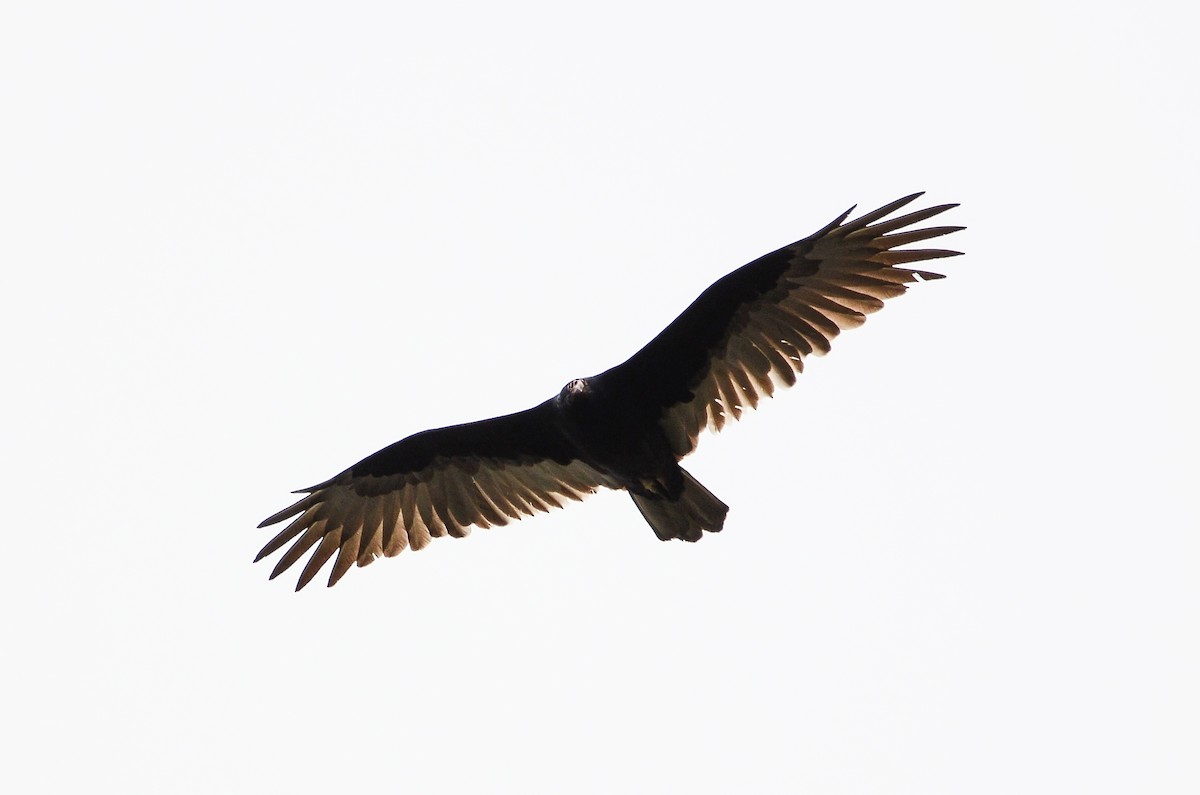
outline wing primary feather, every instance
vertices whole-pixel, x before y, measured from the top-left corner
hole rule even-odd
[[[464,481],[465,474],[461,470],[447,469],[445,473],[445,482],[447,497],[447,511],[448,527],[454,537],[464,537],[469,534],[471,525],[478,523],[484,527],[488,525],[475,506],[475,501],[467,490],[467,485]]]
[[[518,520],[524,516],[534,514],[533,510],[527,507],[521,499],[513,494],[516,490],[512,480],[501,467],[482,469],[480,474],[489,481],[488,493],[498,509],[511,518]]]
[[[463,524],[454,519],[450,516],[446,516],[445,522],[449,536],[455,538],[466,538],[471,532],[473,523]]]
[[[792,296],[801,297],[805,304],[834,324],[840,331],[861,326],[865,321],[865,314],[845,306],[829,298],[814,290],[796,290]]]
[[[542,464],[537,464],[527,470],[525,474],[537,487],[542,495],[546,498],[553,499],[553,495],[560,489],[560,485],[556,477],[546,471]],[[561,503],[554,501],[554,507],[562,507]]]
[[[340,538],[337,534],[330,533],[323,536],[319,545],[306,564],[299,578],[295,590],[299,591],[303,588],[312,580],[322,567],[339,548]]]
[[[881,301],[897,297],[905,293],[907,289],[904,285],[912,280],[903,273],[892,271],[881,271],[877,270],[870,275],[845,271],[827,274],[824,281],[858,292],[865,293]]]
[[[915,283],[923,279],[934,278],[942,278],[940,274],[936,274],[896,267],[885,267],[868,274],[852,274],[859,278],[876,282],[901,286],[901,294],[907,291],[907,285]]]
[[[435,467],[426,484],[429,497],[429,505],[430,511],[426,523],[431,535],[435,537],[444,537],[449,534],[442,514],[445,509],[446,499],[442,481],[443,473],[441,469]]]
[[[426,547],[432,541],[432,535],[428,527],[420,515],[414,517],[414,523],[408,528],[409,544],[410,548],[414,551],[418,551]]]
[[[864,315],[873,313],[883,308],[884,304],[883,300],[867,294],[850,289],[828,281],[812,280],[809,285],[812,291]]]
[[[813,353],[813,347],[809,341],[804,335],[806,332],[815,336],[816,332],[798,317],[780,305],[769,305],[763,309],[764,314],[770,315],[782,332],[778,338],[797,350],[797,356],[809,355]]]
[[[771,370],[771,362],[753,343],[747,334],[743,333],[731,340],[730,350],[743,365],[749,368],[751,373],[765,373]]]
[[[514,481],[524,497],[542,506],[541,510],[548,510],[556,506],[546,501],[548,493],[546,490],[547,486],[544,479],[540,478],[535,465],[522,472],[523,477],[514,477]]]
[[[962,226],[940,226],[938,227],[930,227],[892,234],[881,235],[874,240],[875,245],[885,247],[889,249],[946,235],[966,229]]]
[[[824,227],[809,237],[808,240],[818,239],[830,233],[834,230],[839,228],[842,223],[857,208],[857,203],[849,208]]]
[[[472,478],[472,488],[477,492],[476,507],[487,521],[492,525],[503,526],[508,524],[509,518],[506,513],[496,502],[491,490],[487,486],[487,470],[483,469]]]
[[[364,508],[362,523],[363,536],[360,545],[357,562],[360,567],[367,565],[377,556],[381,554],[382,548],[384,497],[379,496],[369,498]]]
[[[710,402],[704,406],[705,416],[704,425],[714,433],[720,432],[723,426],[723,420],[719,404],[714,402]]]
[[[414,525],[418,515],[417,499],[419,484],[415,483],[405,483],[401,490],[399,503],[400,513],[398,533],[407,535],[407,528]]]
[[[384,520],[381,514],[376,523],[371,527],[370,532],[364,529],[365,542],[361,544],[356,562],[359,567],[364,567],[370,564],[383,555],[383,530]]]
[[[732,415],[734,419],[740,419],[741,412],[740,399],[735,389],[731,368],[725,368],[719,371],[714,369],[713,376],[717,387],[722,409],[721,415],[718,420],[718,430],[723,427],[727,417]]]
[[[823,356],[831,351],[830,341],[824,335],[805,320],[797,318],[795,324],[795,336],[789,339],[808,355]]]
[[[841,229],[847,233],[847,237],[852,240],[865,236],[877,237],[901,228],[921,222],[954,208],[958,204],[944,204],[916,211],[869,226],[858,226],[861,218]]]
[[[961,252],[939,249],[903,249],[901,250],[888,250],[877,253],[871,257],[872,261],[880,262],[886,265],[891,266],[923,261],[927,260],[959,256]]]
[[[443,538],[452,535],[446,522],[439,510],[438,506],[434,505],[431,508],[431,521],[429,525],[430,536],[438,538]]]
[[[416,487],[417,491],[415,496],[416,510],[413,525],[409,528],[410,546],[414,551],[418,551],[428,544],[434,534],[429,527],[433,521],[433,513],[429,488],[427,483],[419,482]]]
[[[320,503],[304,511],[306,512],[298,517],[268,542],[259,552],[255,558],[256,562],[273,553],[301,533],[323,515],[322,507],[325,503]]]
[[[344,532],[338,555],[326,586],[331,588],[353,565],[357,559],[363,530],[360,526],[348,533]]]
[[[790,334],[790,321],[778,313],[772,306],[756,312],[752,316],[752,321],[749,329],[770,339],[782,339]]]
[[[580,501],[583,499],[583,495],[574,489],[572,486],[565,482],[560,482],[558,488],[556,489],[556,493],[571,500]]]
[[[756,408],[759,401],[759,396],[749,374],[743,366],[736,364],[730,368],[735,386],[742,396],[738,402],[743,409],[747,408],[752,409]]]
[[[797,357],[801,358],[814,354],[814,346],[812,340],[820,337],[816,330],[811,328],[806,322],[780,307],[774,307],[775,311],[786,317],[786,333],[781,336],[780,340],[793,348]]]
[[[750,381],[753,388],[757,393],[756,399],[760,399],[762,395],[771,396],[774,391],[774,384],[769,377],[772,369],[772,362],[754,343],[750,336],[746,333],[747,329],[736,338],[736,346],[731,346],[731,350],[735,355],[742,365],[742,369]]]
[[[818,332],[825,340],[824,350],[828,352],[829,344],[840,332],[839,325],[826,316],[819,310],[803,303],[795,302],[790,302],[784,306]]]
[[[269,578],[274,579],[295,563],[314,545],[326,534],[327,520],[322,519],[316,522],[306,530],[304,534],[287,550],[277,563]]]
[[[779,349],[776,344],[766,335],[761,332],[751,341],[768,361],[770,365],[769,375],[779,379],[786,385],[790,387],[796,383],[795,372],[791,362]]]
[[[261,522],[258,526],[259,529],[269,526],[290,518],[304,511],[320,501],[320,495],[314,494],[307,494],[309,495],[299,500],[288,507],[272,515]]]
[[[837,227],[835,231],[841,235],[848,235],[856,230],[861,229],[903,207],[923,195],[923,191],[903,197],[855,219],[847,224]]]
[[[507,478],[510,484],[511,493],[528,507],[527,515],[533,515],[539,512],[547,512],[556,506],[547,503],[543,498],[539,490],[540,486],[536,487],[517,476],[506,472]]]
[[[407,545],[407,537],[402,518],[402,506],[404,495],[409,489],[403,488],[390,496],[384,515],[384,520],[382,537],[383,555],[387,557],[393,557],[401,552]]]
[[[499,498],[514,511],[511,515],[518,520],[525,516],[531,516],[537,513],[536,509],[531,506],[522,494],[518,479],[503,468],[497,468],[490,472],[496,484],[496,493]]]
[[[814,303],[814,308],[818,309],[835,323],[841,331],[857,328],[866,322],[866,314],[846,306],[839,302],[822,295]]]
[[[482,527],[501,526],[508,524],[508,517],[495,504],[485,485],[486,481],[486,469],[482,468],[473,475],[464,475],[464,486],[468,493],[475,511],[481,517]]]

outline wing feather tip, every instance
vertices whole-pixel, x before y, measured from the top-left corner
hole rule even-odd
[[[269,516],[257,525],[257,529],[262,529],[272,525],[277,524],[302,512],[298,509],[294,510],[300,503],[296,504]]]

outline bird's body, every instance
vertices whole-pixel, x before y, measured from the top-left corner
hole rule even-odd
[[[273,578],[316,546],[296,588],[302,587],[336,554],[330,586],[352,566],[425,546],[432,536],[465,536],[472,525],[485,527],[562,505],[561,498],[579,499],[601,487],[626,490],[659,538],[694,541],[723,527],[728,507],[678,465],[693,450],[702,428],[718,429],[780,385],[793,385],[807,355],[827,353],[831,339],[906,290],[907,283],[940,275],[896,266],[960,253],[938,249],[896,249],[902,245],[959,231],[959,226],[898,231],[954,207],[946,204],[887,220],[881,220],[920,195],[915,193],[845,224],[850,210],[814,235],[759,258],[715,282],[672,323],[629,360],[598,375],[572,380],[554,397],[530,409],[497,418],[418,433],[369,456],[332,479],[309,489],[300,501],[263,521],[262,526],[297,517],[259,553],[258,560],[297,538],[275,567]]]
[[[565,437],[578,450],[583,461],[627,491],[660,540],[679,539],[698,541],[704,531],[720,532],[728,507],[699,484],[677,463],[680,457],[673,451],[664,431],[654,419],[648,420],[630,407],[641,404],[638,395],[628,393],[629,387],[616,378],[607,378],[602,374],[591,378],[571,380],[553,401],[556,420]]]
[[[670,496],[677,496],[679,485],[678,464],[661,429],[653,425],[649,426],[627,410],[630,396],[614,394],[602,376],[586,379],[576,379],[567,384],[553,402],[553,409],[558,427],[566,438],[582,453],[581,458],[598,471],[610,476],[623,487],[637,494],[647,490],[665,492]]]

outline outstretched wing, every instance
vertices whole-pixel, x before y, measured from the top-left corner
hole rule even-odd
[[[333,586],[355,562],[362,567],[381,556],[395,556],[408,547],[419,551],[435,536],[467,536],[472,525],[486,527],[563,506],[562,498],[577,500],[601,487],[617,484],[581,460],[554,423],[551,400],[529,410],[492,419],[418,433],[377,452],[327,482],[302,491],[306,496],[258,525],[264,527],[296,517],[257,554],[256,562],[296,539],[274,568],[272,580],[316,546],[299,579],[297,590],[305,586],[336,552],[337,556],[327,584]]]
[[[883,220],[921,195],[917,192],[844,224],[853,207],[814,235],[759,258],[715,282],[650,343],[624,363],[598,376],[610,390],[626,395],[651,419],[659,421],[677,457],[691,453],[704,426],[720,431],[728,417],[739,418],[744,408],[754,408],[763,395],[771,396],[777,385],[793,386],[808,354],[824,355],[840,331],[863,324],[866,315],[881,309],[885,300],[905,293],[907,283],[943,277],[903,266],[922,261],[957,255],[961,252],[938,249],[900,249],[896,247],[956,232],[964,227],[943,226],[904,230],[958,205],[945,204]]]

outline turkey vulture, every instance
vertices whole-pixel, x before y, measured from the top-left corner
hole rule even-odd
[[[853,207],[813,235],[761,257],[716,281],[662,332],[627,361],[596,376],[571,380],[557,395],[535,407],[505,416],[418,433],[376,452],[331,479],[297,493],[306,496],[262,522],[261,528],[296,517],[258,553],[257,561],[296,539],[272,570],[272,580],[316,546],[298,580],[298,591],[336,554],[328,585],[333,586],[355,562],[361,567],[380,557],[425,547],[433,536],[467,536],[472,526],[489,527],[563,505],[564,499],[579,500],[601,487],[626,490],[659,539],[699,540],[704,532],[720,532],[729,508],[678,465],[706,426],[715,431],[782,385],[793,386],[807,354],[825,355],[840,330],[858,326],[887,299],[905,293],[907,283],[943,277],[905,266],[962,252],[939,249],[903,249],[898,247],[962,230],[957,226],[909,228],[958,205],[946,204],[887,218],[920,196],[918,192],[847,222]]]

